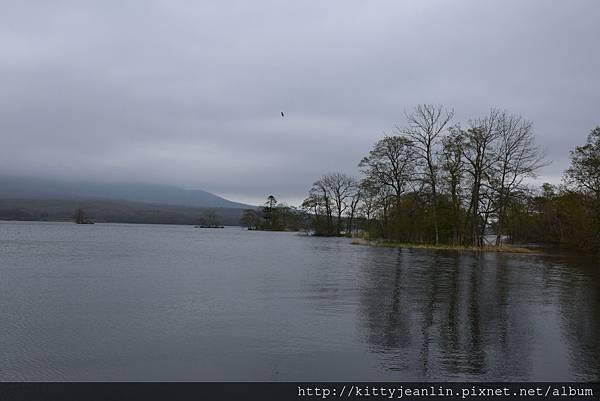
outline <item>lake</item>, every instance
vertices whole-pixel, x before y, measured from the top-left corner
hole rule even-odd
[[[0,380],[101,381],[258,381],[557,380],[600,381],[600,269],[598,259],[561,254],[483,254],[442,251],[388,249],[351,245],[348,238],[311,238],[302,234],[247,231],[237,227],[202,229],[185,226],[1,222],[0,233]]]

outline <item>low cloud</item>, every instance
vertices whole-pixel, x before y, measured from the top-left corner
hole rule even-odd
[[[418,103],[441,103],[454,108],[460,121],[484,114],[494,105],[533,120],[538,140],[553,162],[541,175],[555,180],[568,164],[568,150],[584,142],[589,131],[599,123],[600,87],[599,3],[593,0],[561,3],[508,1],[482,2],[473,0],[458,2],[433,1],[313,2],[283,3],[272,1],[202,3],[177,1],[119,2],[67,2],[37,3],[11,2],[0,16],[0,170],[4,174],[29,175],[111,181],[137,181],[173,184],[188,188],[199,188],[251,202],[272,193],[282,200],[297,201],[319,174],[336,170],[357,174],[357,163],[377,139],[403,121],[403,113]]]

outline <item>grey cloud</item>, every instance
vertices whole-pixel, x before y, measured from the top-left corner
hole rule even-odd
[[[454,108],[460,121],[486,113],[494,105],[533,120],[539,141],[553,161],[541,174],[554,180],[568,164],[568,150],[583,142],[590,129],[599,124],[600,88],[599,2],[595,1],[554,2],[538,1],[437,1],[304,2],[246,1],[206,2],[163,1],[133,2],[9,2],[0,16],[0,171],[7,174],[59,176],[82,179],[158,182],[203,189],[245,200],[256,200],[272,192],[282,199],[299,200],[318,174],[336,170],[357,174],[357,163],[382,134],[403,122],[403,112],[420,102],[441,103]]]

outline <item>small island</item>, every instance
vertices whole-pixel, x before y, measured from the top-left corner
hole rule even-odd
[[[204,212],[202,217],[198,220],[198,224],[194,228],[217,228],[221,229],[225,227],[221,224],[217,214],[213,209],[209,209]]]
[[[94,222],[88,218],[86,214],[83,209],[79,208],[75,213],[73,218],[75,223],[78,224],[94,224]]]

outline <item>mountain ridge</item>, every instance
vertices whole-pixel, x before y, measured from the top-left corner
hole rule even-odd
[[[116,200],[88,199],[84,200],[30,199],[0,199],[0,221],[73,221],[73,217],[77,209],[83,209],[87,217],[94,222],[117,223],[152,224],[196,225],[208,210],[216,215],[220,224],[229,225],[239,225],[244,209],[230,208],[210,208],[164,205]]]
[[[120,183],[76,181],[30,177],[0,176],[0,199],[36,199],[91,200],[95,199],[146,203],[158,205],[165,205],[201,208],[225,208],[240,209],[255,208],[255,206],[232,201],[200,189],[192,190],[183,189],[175,186],[139,183]]]

